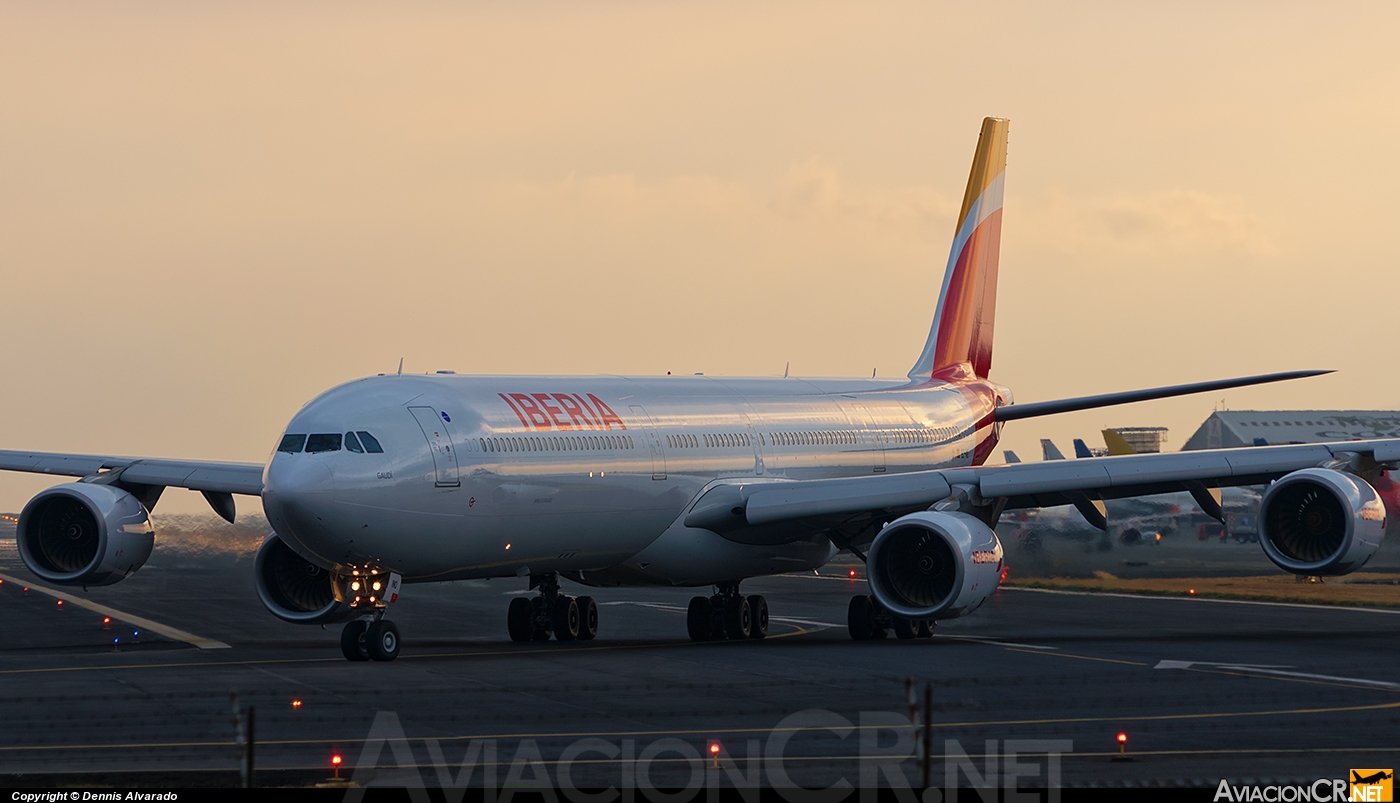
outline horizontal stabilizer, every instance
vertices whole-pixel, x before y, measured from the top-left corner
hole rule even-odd
[[[994,415],[997,421],[1002,422],[1137,402],[1308,377],[1332,373],[1332,370],[1305,370],[1202,382],[1049,401],[1010,405],[996,408]]]

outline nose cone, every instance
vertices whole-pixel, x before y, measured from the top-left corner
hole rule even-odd
[[[277,454],[265,470],[262,498],[266,516],[280,537],[288,541],[301,552],[325,557],[332,553],[333,539],[325,524],[334,501],[334,476],[322,461],[311,455],[289,455]]]

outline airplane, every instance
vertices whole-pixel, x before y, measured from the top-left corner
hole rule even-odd
[[[1363,777],[1353,769],[1352,774],[1354,779],[1350,782],[1353,786],[1358,785],[1372,785],[1393,778],[1393,772],[1380,771]]]
[[[256,554],[253,579],[262,604],[281,620],[309,625],[344,624],[339,645],[347,661],[391,661],[401,652],[402,634],[386,613],[416,583],[478,578],[522,578],[536,596],[511,600],[505,618],[511,640],[589,641],[598,633],[598,607],[589,595],[570,596],[562,582],[591,587],[642,585],[711,589],[690,599],[685,623],[691,640],[762,639],[768,630],[768,602],[739,590],[746,578],[819,569],[844,549],[865,562],[869,590],[850,599],[846,625],[854,640],[927,637],[937,621],[970,614],[996,590],[1005,570],[1002,546],[993,529],[1003,511],[1071,504],[1095,527],[1107,528],[1103,500],[1184,490],[1219,517],[1219,487],[1274,482],[1263,503],[1263,548],[1279,567],[1300,574],[1344,574],[1363,565],[1379,545],[1386,512],[1366,478],[1400,460],[1400,439],[985,466],[1006,423],[1034,417],[1317,375],[1326,371],[1294,371],[1030,403],[1014,403],[1011,390],[990,380],[1008,127],[1006,118],[984,119],[928,338],[905,379],[722,378],[710,376],[488,376],[390,373],[348,381],[312,399],[293,416],[263,464],[0,450],[0,469],[79,477],[36,494],[24,507],[17,528],[18,551],[29,570],[52,584],[89,587],[118,583],[141,568],[153,550],[152,510],[168,486],[200,491],[220,517],[235,519],[235,495],[260,496],[271,530]]]

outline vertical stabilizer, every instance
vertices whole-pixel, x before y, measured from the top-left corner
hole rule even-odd
[[[1009,120],[991,117],[984,119],[928,340],[917,362],[908,375],[913,381],[926,381],[941,373],[954,377],[966,377],[968,369],[977,377],[987,378],[991,366],[992,346]]]
[[[1064,455],[1050,439],[1041,439],[1040,442],[1042,449],[1043,460],[1049,461],[1066,459]]]

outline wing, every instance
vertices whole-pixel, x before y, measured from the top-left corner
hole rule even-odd
[[[1219,505],[1217,488],[1263,484],[1300,469],[1319,466],[1343,467],[1361,471],[1400,462],[1400,439],[1375,440],[1102,457],[993,466],[984,466],[840,479],[715,484],[698,498],[685,518],[685,525],[711,530],[743,543],[779,543],[819,531],[829,531],[843,545],[867,543],[890,518],[926,508],[953,495],[964,495],[971,503],[995,510],[1074,504],[1090,522],[1103,527],[1101,500],[1175,492],[1190,492],[1208,513]]]
[[[263,465],[258,463],[224,462],[121,457],[94,455],[13,451],[0,451],[0,470],[18,471],[77,477],[91,476],[105,471],[120,472],[120,484],[159,487],[179,487],[215,494],[238,494],[259,495],[262,490]]]

